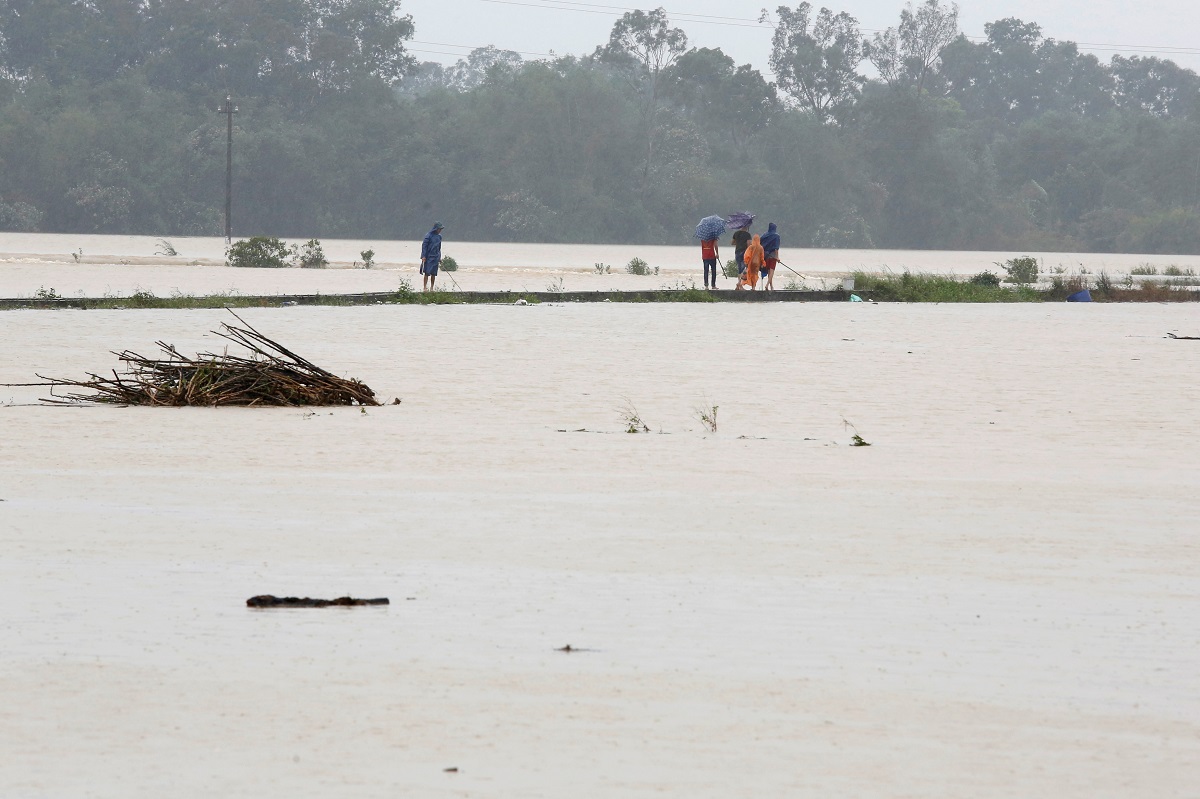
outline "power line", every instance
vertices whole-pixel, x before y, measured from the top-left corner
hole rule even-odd
[[[465,54],[445,51],[414,48],[405,48],[409,52],[429,54],[439,54],[461,58]]]
[[[410,40],[412,43],[443,47],[449,47],[470,50],[486,49],[488,47],[494,47],[498,50],[526,55],[544,57],[555,57],[555,53],[545,53],[511,50],[493,45],[479,46],[470,46],[439,42],[430,42],[415,40]],[[421,52],[433,52],[431,51],[418,51]]]
[[[567,6],[587,6],[595,8],[613,9],[625,11],[645,11],[642,9],[595,3],[574,2],[570,0],[541,0],[544,2]],[[701,14],[689,12],[667,12],[663,9],[668,15],[683,16],[756,23],[761,26],[761,22],[756,19],[731,17],[725,16]]]
[[[553,10],[597,14],[609,16],[622,16],[625,11],[615,10],[604,10],[537,3],[519,2],[515,0],[480,0],[481,2]],[[704,19],[680,19],[693,15],[668,13],[668,18],[674,21],[698,24],[719,25],[727,27],[740,27],[755,28],[767,30],[773,27],[762,23],[731,21],[726,22]],[[604,8],[620,9],[623,7],[606,6]],[[631,8],[627,11],[641,10]]]

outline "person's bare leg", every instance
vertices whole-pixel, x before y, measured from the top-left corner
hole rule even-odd
[[[430,276],[430,291],[436,291],[435,285],[436,281],[436,275],[432,275],[434,276]]]

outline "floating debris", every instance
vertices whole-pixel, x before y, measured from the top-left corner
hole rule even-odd
[[[277,597],[273,595],[257,595],[246,600],[246,606],[258,608],[273,607],[317,607],[340,606],[389,605],[390,601],[387,597],[381,598],[363,599],[346,596],[331,600],[323,599],[288,597]]]
[[[51,387],[52,397],[43,401],[58,404],[97,403],[177,407],[188,406],[321,406],[345,405],[378,406],[373,390],[358,380],[339,377],[315,365],[262,334],[233,314],[245,327],[222,324],[223,331],[212,332],[251,351],[250,357],[205,353],[189,358],[178,353],[173,346],[156,341],[166,357],[158,359],[144,357],[128,350],[114,354],[132,368],[120,375],[114,370],[111,378],[90,374],[90,379],[81,381],[40,377]],[[65,388],[91,390],[90,394],[75,393],[54,394],[54,389]]]

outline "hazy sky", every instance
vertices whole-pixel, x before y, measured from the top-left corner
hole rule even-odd
[[[528,59],[553,51],[558,54],[582,54],[607,41],[614,20],[627,9],[657,7],[649,4],[635,5],[623,0],[599,0],[594,4],[545,0],[404,0],[403,9],[414,17],[416,32],[411,48],[418,59],[450,63],[473,47],[489,45],[525,52]],[[1200,71],[1200,48],[1195,0],[1158,0],[1154,3],[1108,0],[992,0],[960,3],[960,25],[966,35],[983,37],[984,23],[1009,16],[1039,23],[1046,37],[1077,42],[1107,63],[1114,51],[1127,55],[1156,55]],[[662,0],[676,27],[684,28],[693,47],[720,47],[740,63],[749,62],[766,73],[771,29],[755,24],[763,3],[710,0]],[[896,25],[903,0],[846,0],[827,4],[834,12],[845,11],[857,17],[864,32]],[[743,21],[707,20],[698,15],[736,18]],[[1183,53],[1161,52],[1168,48],[1184,49]]]

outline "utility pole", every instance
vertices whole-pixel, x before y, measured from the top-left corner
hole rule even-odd
[[[232,177],[232,149],[233,115],[238,113],[238,109],[232,102],[231,96],[227,95],[224,103],[216,112],[227,115],[227,155],[225,209],[225,241],[228,246],[232,241],[231,232]]]

